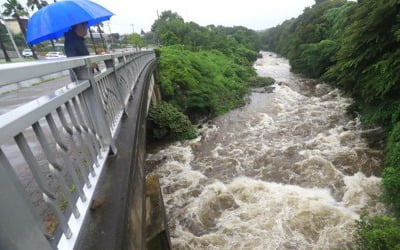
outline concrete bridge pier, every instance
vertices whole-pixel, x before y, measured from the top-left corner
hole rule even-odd
[[[146,176],[146,183],[145,187],[146,191],[146,245],[147,249],[156,250],[168,250],[172,249],[167,221],[163,199],[158,176],[156,175]]]

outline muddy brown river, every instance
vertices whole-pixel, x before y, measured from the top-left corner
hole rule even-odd
[[[371,137],[374,145],[379,145],[375,128],[363,129],[358,119],[346,115],[346,108],[352,103],[352,99],[328,85],[292,74],[287,60],[271,52],[262,52],[263,56],[254,65],[259,75],[273,77],[277,81],[271,88],[253,90],[248,104],[202,125],[199,137],[194,140],[170,144],[150,151],[147,157],[146,166],[159,176],[168,218],[173,249],[348,249],[355,246],[355,221],[362,213],[381,214],[385,212],[384,206],[379,201],[381,179],[377,177],[382,169],[383,151],[377,146],[371,147]]]

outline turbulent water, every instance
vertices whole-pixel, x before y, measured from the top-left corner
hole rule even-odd
[[[173,249],[343,249],[355,247],[355,221],[361,213],[382,214],[385,208],[377,201],[381,192],[379,173],[382,163],[382,151],[369,146],[365,137],[373,137],[376,129],[362,130],[358,120],[347,117],[345,110],[353,102],[338,90],[321,83],[292,74],[287,60],[269,52],[263,52],[263,57],[254,64],[259,75],[274,77],[277,81],[271,88],[254,90],[247,105],[202,125],[199,137],[195,140],[172,144],[149,152],[146,162],[148,168],[154,168],[153,172],[159,175],[168,217]]]

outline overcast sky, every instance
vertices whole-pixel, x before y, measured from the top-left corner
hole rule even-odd
[[[141,0],[137,1],[127,0],[93,0],[116,14],[110,20],[111,31],[123,33],[140,32],[142,28],[145,32],[150,31],[152,25],[157,18],[157,9],[160,15],[162,11],[170,10],[179,14],[187,22],[192,21],[202,26],[205,26],[210,24],[228,26],[244,26],[251,29],[258,30],[262,30],[279,24],[285,20],[300,15],[305,8],[314,4],[314,0],[243,0],[239,1],[235,0],[203,0],[199,1],[183,0]]]
[[[285,20],[300,15],[305,8],[314,4],[314,0],[243,0],[239,1],[235,0],[203,0],[199,1],[183,0],[91,0],[102,5],[116,15],[111,18],[109,28],[106,24],[106,33],[110,32],[129,33],[133,31],[138,33],[143,29],[145,32],[150,31],[152,25],[157,18],[157,10],[161,15],[161,11],[170,10],[179,14],[187,22],[192,21],[202,26],[205,26],[210,24],[228,26],[244,26],[251,29],[257,30],[261,30],[275,26]],[[25,5],[26,0],[18,0],[21,4]],[[1,6],[6,0],[0,0]],[[46,0],[50,3],[54,0]]]

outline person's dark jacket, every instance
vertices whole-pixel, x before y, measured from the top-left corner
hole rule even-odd
[[[65,52],[67,57],[82,56],[89,55],[89,52],[86,46],[85,42],[85,38],[81,37],[79,37],[72,29],[65,33],[65,40],[64,44]]]

